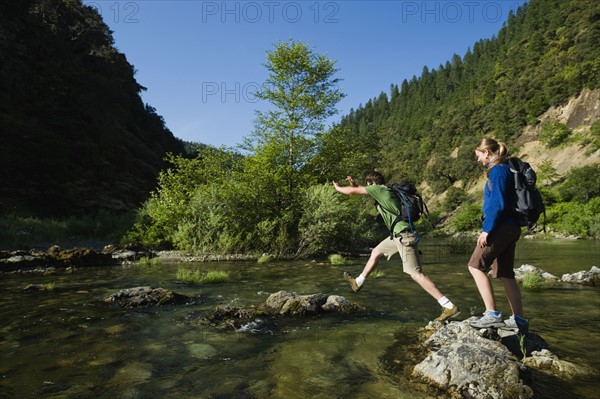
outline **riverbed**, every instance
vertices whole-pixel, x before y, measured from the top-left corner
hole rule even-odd
[[[402,272],[399,257],[380,263],[381,276],[368,280],[360,293],[353,293],[341,276],[344,270],[358,275],[366,259],[352,259],[344,266],[334,266],[325,261],[304,261],[183,263],[173,261],[144,265],[93,267],[73,271],[59,270],[52,274],[21,273],[0,275],[0,311],[2,315],[0,346],[0,398],[423,398],[431,397],[411,388],[386,355],[399,339],[425,325],[440,313],[439,305]],[[559,285],[537,292],[523,291],[523,299],[531,330],[544,338],[552,351],[562,359],[589,366],[600,373],[600,287]],[[248,306],[263,303],[270,293],[285,289],[303,294],[320,293],[341,295],[368,309],[359,315],[307,317],[266,329],[256,325],[248,325],[237,331],[222,331],[197,323],[200,317],[219,305]],[[425,272],[451,300],[462,308],[459,320],[480,314],[484,309],[466,266],[470,250],[440,239],[423,239],[422,247]],[[600,244],[596,241],[564,240],[537,241],[521,239],[517,251],[517,265],[530,264],[558,276],[600,266]],[[187,304],[161,308],[125,309],[103,304],[103,298],[121,289],[142,285],[166,288],[193,298]],[[597,374],[568,381],[539,379],[532,382],[537,398],[596,398],[600,388],[600,378]],[[229,282],[207,285],[180,284],[174,277],[179,266],[207,271],[218,270],[229,272]],[[494,282],[499,309],[510,315],[501,285]],[[23,291],[27,284],[50,284],[51,289],[40,292]]]

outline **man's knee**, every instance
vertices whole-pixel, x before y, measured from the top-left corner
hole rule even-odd
[[[384,254],[377,249],[378,248],[373,248],[370,255],[372,259],[377,259],[381,258]]]

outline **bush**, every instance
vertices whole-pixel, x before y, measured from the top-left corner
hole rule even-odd
[[[551,121],[544,124],[539,135],[540,142],[544,143],[547,147],[551,148],[556,147],[563,143],[567,141],[572,131],[564,124],[560,122],[556,121]]]
[[[566,202],[555,204],[547,209],[548,223],[556,231],[580,237],[598,237],[598,226],[600,226],[600,196],[592,199],[589,203],[585,204],[574,202]]]
[[[600,196],[600,165],[591,165],[573,169],[569,173],[565,182],[558,187],[558,191],[561,196],[563,201],[575,201],[583,203],[587,202],[592,198]]]
[[[183,267],[179,267],[176,274],[176,279],[185,283],[206,284],[213,284],[218,283],[225,282],[229,280],[229,273],[222,271],[209,271],[205,274],[201,274],[199,270],[191,270]]]
[[[597,119],[597,120],[593,122],[590,128],[591,139],[590,140],[590,147],[586,153],[588,156],[600,149],[600,119]]]
[[[482,212],[480,204],[468,204],[462,206],[454,217],[450,220],[450,228],[456,232],[461,232],[477,230],[481,227],[481,218]]]
[[[534,271],[530,271],[525,273],[523,277],[522,283],[525,290],[534,291],[540,291],[544,289],[544,280],[542,276],[538,273]]]
[[[466,200],[467,200],[468,196],[465,190],[454,186],[450,186],[446,193],[446,196],[442,205],[443,212],[450,212],[456,209]]]
[[[349,263],[342,255],[338,254],[331,254],[328,259],[332,265],[344,265]]]
[[[300,237],[298,254],[305,256],[353,247],[364,238],[359,232],[370,231],[366,225],[367,213],[364,200],[358,196],[346,196],[338,193],[328,184],[312,186],[305,191],[302,203],[303,212],[299,224],[299,231]]]
[[[257,263],[262,264],[270,262],[272,259],[272,257],[271,256],[267,254],[263,254],[257,259]]]

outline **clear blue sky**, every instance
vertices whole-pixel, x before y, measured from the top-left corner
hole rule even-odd
[[[524,0],[406,1],[257,1],[143,0],[127,1],[105,0],[83,1],[97,8],[113,32],[116,46],[135,68],[137,81],[148,89],[143,94],[143,100],[158,110],[175,136],[185,140],[220,146],[235,146],[251,133],[256,109],[265,110],[269,104],[256,100],[251,93],[266,80],[265,55],[279,41],[294,40],[309,44],[317,52],[335,60],[345,97],[338,105],[339,113],[329,123],[337,122],[342,116],[383,92],[389,93],[390,86],[420,75],[424,67],[437,68],[456,54],[462,56],[477,40],[493,37],[503,25],[510,10],[515,10]]]

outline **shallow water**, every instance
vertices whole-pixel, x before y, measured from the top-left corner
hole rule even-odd
[[[70,274],[64,271],[45,276],[30,273],[0,276],[2,323],[0,327],[0,398],[427,398],[424,394],[411,390],[383,359],[402,332],[419,328],[439,314],[440,307],[402,272],[400,260],[396,257],[380,264],[383,277],[368,280],[361,293],[353,294],[341,277],[343,270],[358,274],[366,259],[355,260],[345,267],[307,261],[260,264],[245,262],[184,264],[204,270],[224,270],[230,272],[230,282],[205,286],[179,284],[174,278],[179,263],[164,263],[152,266],[103,267],[80,269]],[[600,288],[574,286],[547,289],[541,292],[522,292],[531,328],[548,342],[551,351],[563,359],[584,364],[600,372]],[[197,318],[219,305],[245,306],[263,303],[268,295],[279,290],[343,295],[369,310],[360,316],[321,316],[283,322],[278,329],[269,331],[250,325],[245,331],[225,332],[198,325]],[[450,245],[441,240],[423,239],[424,269],[447,296],[464,309],[460,319],[480,313],[484,310],[466,266],[469,249],[450,255]],[[600,245],[592,241],[539,241],[521,240],[517,252],[518,265],[528,263],[558,276],[600,265]],[[191,304],[158,309],[128,310],[103,305],[102,298],[121,289],[141,285],[167,288],[195,298]],[[600,388],[600,374],[565,382],[542,378],[532,381],[537,398],[596,398]],[[53,291],[27,292],[22,290],[28,283],[55,283]],[[495,284],[500,309],[509,312],[501,286]]]

